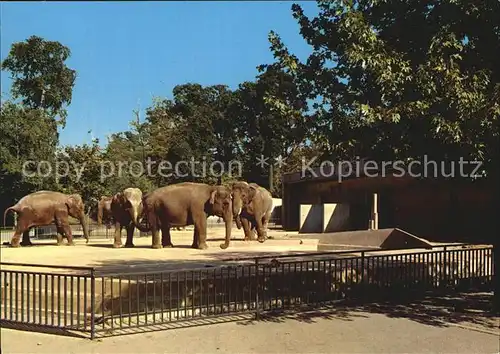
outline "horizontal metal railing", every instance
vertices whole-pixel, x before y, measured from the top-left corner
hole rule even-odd
[[[269,256],[248,259],[241,263],[206,268],[138,271],[123,273],[108,273],[88,267],[64,267],[39,264],[1,263],[1,279],[0,317],[3,323],[34,325],[89,333],[91,338],[141,329],[155,329],[163,325],[225,317],[233,315],[254,314],[258,317],[263,312],[321,305],[345,299],[372,299],[390,294],[418,293],[436,289],[465,290],[490,286],[493,282],[493,248],[489,246],[464,247],[454,245],[440,245],[432,250],[407,250],[397,253],[384,250],[362,250]]]

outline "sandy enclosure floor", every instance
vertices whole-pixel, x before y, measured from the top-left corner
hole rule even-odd
[[[0,261],[6,262],[61,266],[95,267],[98,271],[109,272],[118,272],[141,271],[164,269],[179,269],[200,268],[235,263],[241,263],[242,259],[263,256],[274,256],[286,254],[307,253],[317,252],[318,239],[300,239],[297,232],[289,232],[281,230],[268,230],[268,236],[272,237],[262,244],[255,241],[243,242],[243,231],[233,228],[232,233],[232,240],[228,249],[222,250],[219,245],[224,242],[224,228],[208,228],[207,233],[207,243],[209,248],[205,250],[198,250],[190,248],[193,236],[193,230],[179,231],[171,231],[174,248],[151,249],[151,236],[134,237],[135,248],[113,248],[113,238],[104,239],[100,238],[91,239],[88,245],[82,238],[75,239],[76,246],[56,246],[56,240],[33,241],[34,246],[15,248],[7,246],[0,246]],[[395,254],[421,252],[433,252],[425,249],[407,249],[405,250],[384,251],[383,254]],[[36,267],[36,271],[55,272],[60,272],[62,269],[53,269]],[[125,232],[122,232],[122,242],[125,243]],[[352,255],[356,254],[356,247],[353,247]],[[23,267],[24,271],[35,269]],[[13,269],[13,265],[8,268]]]
[[[113,239],[91,239],[87,245],[83,239],[75,239],[75,246],[56,246],[56,240],[33,241],[34,246],[15,248],[3,245],[0,249],[2,262],[9,262],[47,265],[93,267],[109,271],[127,268],[132,268],[136,270],[153,267],[172,268],[190,268],[221,264],[231,260],[235,261],[244,258],[302,252],[317,252],[317,240],[288,239],[288,234],[282,231],[269,230],[268,235],[274,237],[261,244],[256,241],[243,242],[243,231],[234,229],[231,243],[228,249],[222,250],[219,246],[224,241],[224,229],[207,229],[207,243],[209,248],[205,250],[198,250],[190,248],[194,231],[172,231],[172,242],[175,248],[151,249],[151,236],[134,238],[135,248],[112,248]],[[121,240],[125,244],[125,235]]]

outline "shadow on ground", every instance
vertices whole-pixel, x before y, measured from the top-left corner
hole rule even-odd
[[[95,264],[94,267],[99,275],[105,276],[111,274],[121,274],[125,276],[129,273],[145,273],[140,275],[153,274],[158,274],[167,272],[189,270],[191,271],[195,269],[217,267],[225,264],[222,261],[216,262],[210,260],[190,259],[153,260],[147,259],[112,260],[102,260]]]
[[[55,328],[48,328],[44,326],[41,326],[29,324],[13,323],[6,321],[0,327],[11,329],[29,332],[35,332],[40,333],[57,335],[61,336],[77,338],[86,338],[89,336],[85,333],[79,332],[74,332],[70,330]]]
[[[381,314],[391,318],[405,318],[426,325],[438,327],[448,327],[452,324],[485,331],[500,336],[500,316],[492,311],[493,292],[475,292],[473,293],[462,293],[450,295],[429,294],[423,298],[392,299],[373,303],[362,304],[350,302],[340,303],[320,309],[311,309],[300,312],[287,313],[267,313],[260,316],[260,321],[282,323],[288,320],[294,320],[306,323],[314,323],[318,319],[336,319],[351,321],[355,318],[363,317],[368,318],[370,314]],[[260,322],[255,320],[237,322],[241,325],[252,325]]]

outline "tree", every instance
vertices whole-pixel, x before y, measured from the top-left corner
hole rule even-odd
[[[26,108],[9,100],[1,104],[0,125],[0,209],[3,210],[16,202],[25,195],[37,189],[51,188],[54,182],[48,169],[54,166],[55,155],[58,139],[57,129],[54,120],[46,115],[44,111]]]
[[[56,41],[49,41],[37,36],[31,36],[26,41],[13,44],[8,55],[2,62],[2,70],[10,71],[12,79],[11,91],[14,99],[21,98],[24,106],[31,108],[42,108],[52,117],[60,116],[60,124],[64,127],[67,114],[64,107],[71,103],[73,89],[76,77],[76,71],[67,67],[65,62],[71,55],[70,49]]]
[[[131,130],[112,134],[109,139],[107,147],[103,152],[103,162],[101,167],[103,182],[106,186],[109,194],[112,195],[126,188],[132,187],[136,187],[145,193],[154,189],[157,185],[154,180],[154,175],[150,177],[147,165],[147,158],[157,147],[154,141],[149,140],[148,127],[146,123],[140,121],[139,111],[134,111],[136,118],[130,122]]]
[[[264,65],[259,68],[260,72],[255,82],[247,82],[240,84],[237,91],[238,107],[235,118],[237,122],[237,135],[240,139],[240,153],[245,163],[245,174],[244,179],[254,181],[270,189],[273,194],[279,194],[279,187],[275,185],[275,178],[272,173],[281,171],[275,169],[275,159],[280,158],[286,160],[297,149],[303,145],[307,136],[307,123],[305,115],[307,108],[307,101],[301,98],[292,76],[285,72],[281,71],[277,65]],[[257,161],[262,156],[268,159],[266,167],[259,167]]]
[[[235,94],[224,85],[204,86],[190,83],[183,85],[176,86],[173,91],[173,99],[157,99],[151,107],[147,109],[145,126],[144,131],[147,135],[148,145],[152,147],[148,156],[154,161],[168,161],[171,167],[165,174],[172,172],[172,176],[164,177],[155,172],[157,178],[156,182],[160,185],[182,181],[196,181],[210,183],[221,183],[222,177],[217,177],[222,171],[214,164],[214,176],[210,172],[210,166],[215,161],[221,162],[226,170],[229,166],[231,161],[237,158],[237,145],[239,138],[236,133],[235,121],[232,116],[235,103]],[[181,160],[189,164],[179,164],[176,172],[175,167]],[[158,165],[155,166],[157,172]]]
[[[90,145],[88,144],[69,146],[59,149],[58,154],[58,174],[59,178],[56,186],[57,190],[68,194],[75,193],[79,193],[82,197],[87,208],[94,207],[103,195],[110,195],[110,191],[107,185],[101,181],[101,166],[103,165],[104,155],[99,145],[99,142],[96,138]]]
[[[330,1],[322,0],[318,2],[319,14],[312,19],[307,17],[299,5],[292,5],[292,11],[300,26],[300,33],[314,50],[305,63],[301,63],[285,46],[278,35],[272,32],[270,36],[272,50],[279,64],[293,76],[302,96],[317,102],[310,114],[316,123],[313,128],[319,135],[318,141],[327,155],[343,158],[358,155],[377,160],[415,159],[426,155],[435,160],[477,159],[483,163],[483,172],[491,182],[492,188],[497,185],[500,176],[499,164],[500,69],[497,58],[500,51],[499,1],[483,2],[475,5],[463,0],[423,1],[370,1],[362,0]],[[490,234],[496,252],[499,240],[495,234]],[[494,258],[496,271],[499,257]]]
[[[468,2],[447,0],[434,4],[410,1],[347,1],[337,2],[317,1],[321,12],[313,19],[307,18],[299,5],[293,5],[293,16],[299,21],[302,36],[314,49],[306,63],[301,63],[289,53],[277,34],[271,33],[272,49],[281,64],[293,73],[303,96],[320,101],[313,114],[324,143],[324,149],[333,154],[338,152],[342,155],[357,154],[377,159],[414,158],[425,154],[438,159],[475,158],[484,161],[488,168],[493,168],[491,162],[499,155],[492,143],[498,139],[498,129],[495,123],[500,113],[500,72],[493,53],[500,51],[498,22],[493,14],[500,10],[498,2],[484,3],[483,7],[471,6]],[[338,142],[331,147],[324,142],[332,140]]]

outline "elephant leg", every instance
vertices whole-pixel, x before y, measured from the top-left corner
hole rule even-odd
[[[196,227],[194,228],[193,241],[191,247],[192,248],[196,249],[198,248],[199,240],[199,231]]]
[[[68,241],[68,245],[74,245],[71,229],[67,221],[68,217],[69,216],[65,213],[58,213],[55,217],[55,222],[57,229],[58,234],[57,235],[57,245],[59,246],[63,244],[63,235],[65,235]]]
[[[57,232],[56,236],[57,240],[57,246],[61,246],[63,243],[63,239],[64,231],[62,227],[63,226],[57,225],[56,228],[56,232]]]
[[[203,250],[208,248],[208,246],[206,242],[207,234],[207,218],[206,214],[202,212],[193,216],[194,221],[195,231],[197,230],[197,240],[195,240],[195,233],[193,235],[193,245],[191,246],[197,246],[192,248]],[[197,244],[194,243],[196,242]]]
[[[20,242],[21,240],[21,236],[23,236],[23,242],[24,240],[24,234],[28,232],[28,239],[29,237],[29,231],[30,225],[28,221],[31,217],[31,215],[25,211],[24,211],[22,215],[18,215],[18,221],[13,235],[11,239],[10,246],[14,248],[21,247],[22,243]]]
[[[30,238],[29,234],[29,230],[25,231],[24,231],[22,235],[22,240],[20,244],[22,246],[31,246],[33,245]]]
[[[152,248],[155,249],[161,249],[162,247],[161,239],[164,236],[160,234],[158,219],[153,209],[148,213],[147,217],[149,225],[150,230],[152,234]]]
[[[265,231],[264,230],[262,222],[262,218],[259,217],[255,219],[258,238],[258,242],[262,243],[265,241],[266,235]]]
[[[62,225],[62,227],[63,231],[68,241],[68,245],[70,246],[74,246],[75,245],[73,239],[72,232],[71,228],[69,224],[66,223]]]
[[[243,227],[244,233],[244,240],[247,241],[254,240],[253,233],[251,229],[251,225],[249,220],[246,218],[242,217],[241,219],[241,223]]]
[[[122,226],[120,222],[115,222],[114,242],[113,246],[114,248],[118,248],[122,246],[122,242],[121,237]]]
[[[267,239],[267,234],[269,221],[271,217],[271,212],[266,212],[262,219],[263,230],[265,239]]]
[[[158,229],[156,228],[151,228],[152,236],[152,248],[155,249],[161,249],[162,247],[160,234]]]
[[[135,227],[133,224],[129,224],[126,228],[127,236],[125,247],[128,248],[133,248],[134,246],[133,242],[134,230],[135,232]]]
[[[163,226],[162,224],[161,231],[161,238],[162,246],[166,248],[173,248],[174,246],[171,241],[170,226]]]
[[[18,226],[17,226],[13,236],[12,237],[11,241],[10,246],[16,248],[21,246],[20,239],[21,241],[21,236],[24,232],[25,231],[23,227],[18,223]]]

